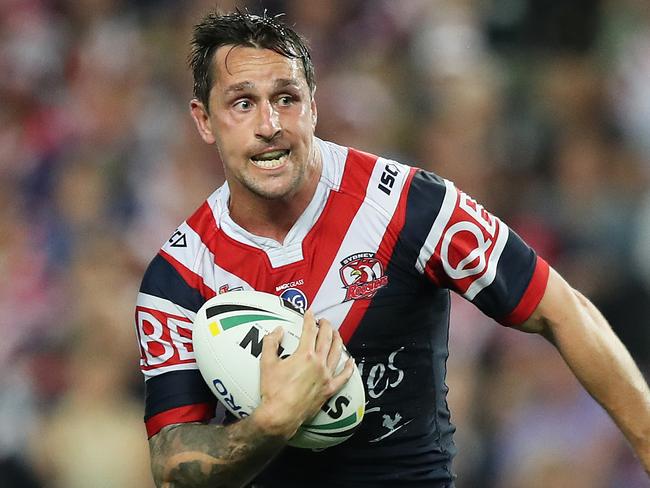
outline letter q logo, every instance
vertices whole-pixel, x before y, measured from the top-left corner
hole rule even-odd
[[[451,226],[445,233],[441,246],[441,260],[445,271],[450,278],[457,280],[480,274],[485,270],[487,263],[486,256],[493,242],[491,239],[485,239],[482,231],[476,224],[466,221],[462,221]],[[466,257],[461,260],[454,266],[451,265],[449,259],[449,248],[456,235],[462,232],[469,232],[475,237],[477,246],[469,252]],[[464,244],[468,244],[470,239],[465,237],[459,236],[456,240]],[[478,263],[472,267],[468,266],[478,258]]]

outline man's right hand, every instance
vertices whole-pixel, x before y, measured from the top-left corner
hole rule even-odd
[[[342,388],[351,376],[354,369],[354,360],[350,357],[342,370],[337,375],[336,370],[343,349],[340,335],[327,320],[321,319],[316,323],[313,312],[309,309],[304,316],[302,333],[297,349],[288,357],[282,360],[278,355],[278,349],[283,336],[283,330],[280,326],[264,338],[260,365],[261,369],[261,404],[253,413],[251,417],[269,435],[280,436],[287,440],[293,436],[302,423],[316,415],[325,401]]]

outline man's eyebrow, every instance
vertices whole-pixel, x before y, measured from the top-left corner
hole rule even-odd
[[[250,81],[245,81],[237,83],[228,86],[225,90],[225,94],[229,95],[251,90],[255,87],[254,83]],[[300,84],[298,80],[292,78],[286,79],[276,79],[273,85],[275,90],[284,88],[289,87],[299,88]]]
[[[274,82],[274,86],[276,89],[280,88],[284,88],[290,86],[297,88],[301,87],[300,86],[298,80],[292,78],[290,79],[279,79]]]
[[[253,82],[248,81],[244,81],[242,82],[233,84],[233,85],[228,86],[225,90],[225,94],[237,93],[245,91],[252,89],[254,86]]]

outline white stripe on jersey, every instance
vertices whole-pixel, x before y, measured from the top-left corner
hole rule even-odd
[[[493,217],[497,223],[498,235],[497,240],[487,263],[487,269],[483,275],[471,284],[463,295],[463,296],[469,300],[473,300],[478,293],[493,282],[496,276],[498,266],[498,262],[508,239],[509,233],[508,226],[502,223],[501,220],[493,216]]]
[[[141,292],[139,292],[137,298],[137,306],[151,309],[163,312],[167,314],[186,317],[193,322],[196,316],[196,313],[172,302],[172,301]]]
[[[199,256],[210,252],[203,243],[200,236],[184,221],[177,229],[174,235],[179,234],[183,240],[181,241],[178,239],[167,241],[161,249],[174,258],[190,271],[194,271],[196,262]]]
[[[341,261],[354,254],[362,252],[369,252],[376,253],[381,243],[387,228],[397,208],[404,186],[409,174],[410,167],[384,158],[379,158],[376,162],[366,190],[366,196],[341,243],[338,251],[313,301],[313,309],[326,316],[334,328],[339,328],[355,301],[351,300],[344,302],[346,291],[340,276]],[[381,178],[388,164],[396,170],[395,181],[388,194],[380,189]],[[358,231],[359,227],[365,229],[362,236]],[[378,213],[382,218],[376,218]],[[339,290],[338,294],[332,291]]]
[[[246,289],[253,289],[250,285],[239,277],[229,272],[218,266],[215,262],[215,257],[211,251],[205,246],[200,236],[185,222],[178,227],[178,231],[182,233],[185,237],[186,247],[174,247],[171,243],[167,242],[162,249],[176,259],[184,266],[201,277],[205,285],[217,293],[218,288],[224,285],[228,285],[232,289],[240,286]]]
[[[458,196],[455,186],[451,181],[444,179],[446,189],[444,198],[439,212],[419,254],[416,264],[416,269],[423,274],[427,263],[433,254],[452,215],[455,207]]]

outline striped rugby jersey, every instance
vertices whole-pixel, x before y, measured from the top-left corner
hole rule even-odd
[[[171,423],[205,421],[214,417],[216,402],[197,370],[191,343],[192,320],[203,303],[216,294],[235,289],[258,290],[280,295],[304,310],[311,306],[317,317],[325,317],[338,329],[360,369],[366,389],[366,416],[354,436],[343,444],[320,452],[288,448],[259,476],[255,486],[303,486],[335,486],[382,486],[433,486],[436,479],[443,485],[453,479],[450,463],[455,451],[445,385],[449,316],[449,289],[457,292],[504,325],[516,325],[526,320],[540,301],[546,286],[549,266],[507,226],[447,180],[417,168],[317,139],[323,158],[323,170],[314,197],[282,244],[254,235],[239,226],[229,217],[227,183],[215,191],[192,216],[179,226],[149,265],[141,286],[136,309],[136,325],[141,351],[141,367],[146,379],[146,425],[149,437]]]

